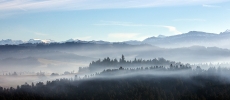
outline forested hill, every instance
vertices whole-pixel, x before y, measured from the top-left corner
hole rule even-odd
[[[13,58],[22,58],[39,56],[41,55],[41,51],[43,55],[44,54],[49,55],[50,52],[56,53],[55,55],[62,53],[68,55],[68,54],[82,56],[90,58],[86,61],[92,61],[91,57],[92,58],[96,58],[96,59],[108,56],[111,57],[115,58],[119,57],[119,55],[123,54],[130,58],[133,57],[131,58],[137,57],[135,58],[151,59],[161,57],[167,59],[175,61],[178,61],[190,63],[197,63],[225,61],[229,61],[230,57],[230,50],[226,49],[223,49],[215,47],[209,47],[197,46],[178,48],[162,48],[150,45],[145,44],[135,45],[131,45],[123,43],[102,44],[90,43],[89,43],[67,42],[65,43],[61,43],[41,44],[43,43],[37,44],[33,44],[11,45],[1,45],[0,48],[0,59]],[[32,56],[31,55],[33,52]],[[45,57],[40,57],[43,58]]]
[[[122,77],[116,77],[107,74],[112,72],[110,71],[102,72],[97,74],[90,77],[87,76],[82,78],[68,79],[59,79],[52,81],[47,81],[46,84],[42,82],[29,84],[26,83],[16,88],[8,88],[8,89],[0,87],[0,99],[3,100],[67,100],[137,100],[189,100],[230,100],[230,82],[228,77],[230,72],[230,69],[224,68],[210,68],[207,70],[203,70],[199,67],[193,70],[188,67],[185,69],[178,68],[173,66],[164,70],[156,70],[158,69],[162,69],[162,67],[158,68],[148,69],[142,69],[136,68],[136,72],[143,72],[125,77],[125,73]],[[116,70],[115,74],[120,75],[117,73],[124,71],[132,71],[130,70],[121,68]],[[153,74],[146,73],[145,71],[151,72]],[[161,74],[156,74],[157,72],[161,72]],[[181,73],[182,70],[185,73]],[[172,74],[172,72],[175,73],[177,74]]]
[[[102,60],[92,61],[89,65],[89,67],[83,67],[85,68],[81,67],[79,69],[79,73],[88,72],[89,72],[93,73],[103,71],[101,70],[105,69],[117,68],[121,66],[124,68],[131,68],[142,67],[159,66],[164,66],[168,67],[172,64],[178,66],[189,66],[189,64],[184,65],[180,62],[170,61],[163,58],[153,59],[147,60],[139,59],[135,58],[134,60],[125,60],[125,56],[123,54],[122,57],[119,59],[110,59],[109,57],[105,58]]]
[[[94,49],[109,48],[122,48],[139,47],[143,47],[141,46],[146,47],[144,46],[151,47],[155,47],[150,45],[145,44],[139,45],[130,45],[125,43],[121,43],[117,42],[118,43],[104,44],[100,44],[88,42],[66,42],[64,43],[48,43],[50,44],[42,43],[37,43],[35,44],[29,43],[17,45],[0,45],[0,47],[1,51],[8,50],[17,50],[34,49],[39,49],[37,50],[42,49],[40,50],[44,49],[48,50],[53,49],[62,50],[66,50],[68,47],[68,49],[83,50],[81,49],[90,50]]]
[[[117,58],[119,54],[120,55],[123,54],[127,56],[128,57],[134,57],[146,59],[151,59],[161,57],[171,60],[184,62],[191,63],[218,62],[216,61],[229,61],[230,57],[230,50],[226,49],[223,49],[215,47],[208,47],[196,46],[180,48],[162,48],[150,45],[145,44],[135,45],[131,45],[123,43],[103,44],[89,43],[67,42],[65,43],[60,43],[42,44],[44,43],[37,44],[33,44],[11,45],[1,45],[0,48],[0,55],[1,53],[0,59],[12,58],[22,58],[39,56],[41,53],[44,54],[49,55],[50,52],[57,53],[66,53],[67,56],[70,52],[73,55],[77,55],[86,57],[91,58],[96,58],[96,59],[108,56],[110,57]],[[31,56],[31,53],[33,53],[33,56]],[[17,57],[17,55],[20,55],[20,57]],[[90,62],[93,59],[89,59]]]

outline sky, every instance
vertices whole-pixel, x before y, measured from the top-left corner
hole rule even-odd
[[[114,42],[118,42],[132,40],[137,40],[141,41],[149,37],[161,35],[168,36],[182,34],[191,31],[201,31],[213,33],[217,33],[223,32],[228,29],[230,29],[230,0],[0,0],[0,39],[26,40],[33,39],[51,39],[57,41],[65,41],[69,39],[92,40],[101,40]]]

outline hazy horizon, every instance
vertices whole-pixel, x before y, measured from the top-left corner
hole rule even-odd
[[[57,41],[64,41],[69,39],[92,40],[117,41],[138,40],[142,40],[149,37],[161,35],[170,36],[185,33],[191,31],[202,31],[210,33],[219,33],[229,29],[230,23],[228,19],[230,16],[229,12],[230,12],[228,5],[230,4],[229,0],[214,0],[210,1],[206,0],[192,1],[179,1],[181,0],[167,1],[163,2],[159,0],[155,0],[151,1],[147,0],[141,2],[137,0],[127,1],[105,1],[101,0],[97,1],[88,0],[84,1],[80,1],[70,0],[66,1],[48,0],[42,0],[38,1],[34,0],[28,0],[22,1],[14,0],[8,1],[4,0],[0,2],[0,35],[1,39],[25,40],[34,39],[51,39]]]
[[[230,0],[0,0],[0,100],[82,100],[230,100],[230,33]]]

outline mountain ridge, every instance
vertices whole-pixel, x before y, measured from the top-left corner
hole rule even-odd
[[[120,42],[112,42],[100,40],[97,41],[95,40],[88,41],[76,39],[70,39],[65,41],[59,42],[49,39],[41,40],[43,39],[31,39],[27,41],[17,40],[13,40],[9,39],[3,40],[0,41],[0,45],[11,45],[30,44],[36,44],[43,43],[47,44],[54,43],[65,43],[69,42],[82,43],[87,43],[104,44],[123,43],[124,43],[132,45],[137,45],[148,44],[156,46],[170,48],[174,48],[183,47],[183,46],[187,47],[195,45],[205,46],[209,47],[210,46],[215,46],[223,48],[230,46],[230,44],[225,44],[229,42],[230,42],[230,31],[228,28],[227,30],[218,34],[214,33],[210,33],[201,31],[190,31],[187,33],[180,34],[176,35],[168,36],[160,35],[156,37],[155,36],[144,39],[146,40],[141,41],[135,40],[131,40]]]
[[[161,47],[172,48],[185,47],[189,47],[195,45],[197,45],[209,47],[217,46],[218,47],[225,48],[230,46],[230,44],[228,44],[230,39],[230,31],[228,30],[224,31],[226,32],[221,32],[220,34],[210,33],[199,31],[189,31],[191,32],[176,35],[170,36],[163,38],[151,37],[144,40],[141,42],[145,43]]]

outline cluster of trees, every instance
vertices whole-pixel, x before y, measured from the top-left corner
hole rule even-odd
[[[31,72],[4,72],[0,75],[7,76],[13,76],[26,75],[38,75],[39,76],[43,74],[41,73],[37,72],[39,73]]]
[[[79,68],[79,72],[88,72],[86,71],[94,72],[103,71],[101,70],[106,69],[110,68],[110,69],[119,67],[120,66],[124,67],[125,68],[134,68],[142,66],[144,67],[151,66],[167,66],[171,64],[181,65],[181,63],[179,62],[170,61],[163,58],[154,59],[148,60],[136,59],[136,57],[133,61],[129,60],[125,60],[125,58],[123,54],[122,56],[119,60],[115,59],[110,59],[109,57],[105,58],[102,60],[92,61],[89,65],[89,67],[81,67]]]
[[[3,76],[18,76],[18,75],[37,75],[37,76],[46,76],[47,73],[41,71],[36,73],[35,72],[18,72],[18,73],[16,72],[11,73],[9,72],[9,73],[4,73],[2,74]],[[70,74],[74,74],[74,71],[69,72],[69,71],[65,71],[64,74],[52,73],[50,74],[51,76],[58,76],[58,75],[70,75]],[[19,73],[19,74],[18,74]]]
[[[107,46],[112,47],[110,46],[119,47],[126,47],[124,48],[133,47],[136,45],[128,45],[130,44],[115,42],[117,43],[108,43],[101,41],[103,43],[98,43],[91,41],[80,41],[78,42],[71,42],[57,43],[59,42],[50,43],[46,44],[48,43],[27,43],[16,45],[11,45],[5,44],[7,45],[0,45],[1,51],[15,50],[32,49],[44,49],[55,48],[57,49],[69,47],[78,49],[85,48],[98,48],[99,45],[100,48],[105,47],[109,47]],[[143,44],[143,46],[149,46],[151,45]]]
[[[208,70],[204,70],[199,67],[195,69],[188,70],[186,71],[193,72],[191,76],[186,78],[182,75],[156,76],[147,74],[143,74],[136,76],[123,77],[115,78],[111,78],[112,76],[104,75],[108,78],[100,77],[96,77],[105,74],[104,71],[99,74],[97,74],[93,77],[89,78],[83,78],[75,80],[71,79],[59,79],[52,81],[47,81],[46,84],[41,82],[34,84],[33,82],[31,85],[27,84],[27,83],[16,88],[4,88],[0,87],[0,100],[33,100],[35,99],[44,100],[92,100],[152,100],[156,99],[157,100],[226,100],[230,99],[230,89],[229,78],[226,78],[230,75],[224,73],[230,73],[230,69],[226,68],[209,68]],[[175,69],[187,68],[190,69],[189,67],[177,67],[171,64],[171,67],[164,71],[176,71]],[[128,70],[133,70],[120,67],[117,72]],[[136,71],[148,70],[143,68],[142,68],[137,68]],[[116,69],[104,70],[108,73]],[[153,69],[166,68],[164,67],[157,67],[153,67]],[[222,74],[227,76],[225,77],[221,76]]]
[[[11,73],[9,71],[8,75],[7,73],[3,73],[3,76],[15,76],[19,75],[15,72]],[[20,73],[20,75],[21,75],[21,74]]]
[[[38,76],[45,76],[45,72],[40,72],[42,71],[38,72],[35,74]]]
[[[218,66],[225,67],[229,67],[230,65],[230,63],[226,62],[218,63],[213,63],[209,62],[211,63],[205,63],[193,64],[190,66],[202,66],[202,68],[208,68]]]
[[[177,71],[184,71],[188,72],[187,74],[195,72],[199,71],[198,70],[202,72],[202,69],[199,67],[198,67],[195,69],[193,71],[191,66],[183,65],[182,64],[178,66],[179,65],[175,65],[171,64],[170,67],[160,66],[143,67],[131,68],[125,68],[121,67],[118,69],[105,69],[100,73],[96,73],[96,75],[115,75],[113,76],[118,75],[123,75],[131,73],[137,74],[134,72],[141,73],[145,73],[154,74],[156,72],[163,72],[161,73],[165,72],[170,71],[168,72]],[[211,67],[210,69],[207,71],[210,71]]]

